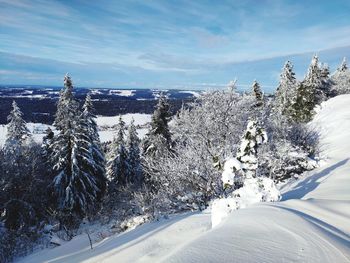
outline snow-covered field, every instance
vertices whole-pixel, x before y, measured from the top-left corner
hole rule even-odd
[[[132,119],[134,119],[135,123],[135,125],[143,125],[150,122],[151,120],[151,116],[153,115],[148,114],[135,113],[131,114],[126,114],[122,115],[123,121],[128,125],[130,124]],[[100,126],[107,126],[111,127],[118,124],[119,118],[119,116],[98,116],[97,119],[97,125]]]
[[[211,216],[209,210],[203,213],[192,213],[175,216],[170,219],[145,224],[127,232],[107,238],[95,244],[92,251],[89,247],[87,235],[78,236],[71,241],[54,249],[47,249],[24,258],[21,262],[180,262],[330,262],[350,262],[350,139],[350,95],[342,95],[325,102],[312,123],[320,127],[322,148],[326,161],[323,166],[305,175],[302,179],[283,186],[282,190],[282,201],[274,203],[259,203],[244,209],[233,211],[222,223],[212,229],[210,220]]]
[[[105,142],[113,139],[113,137],[116,132],[112,127],[118,124],[119,119],[119,115],[117,116],[97,116],[97,123],[100,128],[102,128],[99,132],[100,138],[102,142]],[[148,130],[145,126],[151,121],[151,114],[145,114],[135,113],[133,114],[127,114],[121,115],[123,119],[127,126],[130,124],[132,119],[136,120],[134,124],[141,127],[137,129],[140,139],[144,137]],[[41,142],[43,137],[45,134],[45,130],[49,127],[54,130],[54,127],[52,126],[40,123],[27,123],[27,127],[33,135],[34,141]],[[6,139],[6,125],[0,125],[0,146],[3,145]]]

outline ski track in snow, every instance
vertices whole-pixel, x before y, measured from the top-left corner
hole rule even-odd
[[[144,224],[131,231],[110,237],[94,245],[94,249],[90,251],[87,236],[79,236],[67,243],[54,249],[47,249],[24,258],[21,262],[180,262],[319,262],[350,262],[350,142],[348,138],[350,134],[350,95],[342,95],[323,103],[312,124],[320,128],[321,140],[321,145],[326,163],[297,181],[283,186],[282,190],[283,198],[281,202],[255,204],[250,207],[232,212],[220,225],[211,230],[210,213],[191,213],[172,217],[168,220]]]

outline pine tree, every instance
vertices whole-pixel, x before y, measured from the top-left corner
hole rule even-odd
[[[303,82],[299,84],[297,91],[297,97],[295,102],[292,107],[293,107],[292,119],[297,122],[300,123],[306,123],[312,120],[314,113],[314,109],[316,105],[315,99],[315,95],[313,91],[310,87],[310,86],[305,85]]]
[[[256,104],[255,106],[259,107],[263,105],[264,103],[263,93],[259,84],[255,79],[252,86],[252,93],[256,99]]]
[[[249,178],[256,177],[256,171],[258,167],[257,150],[259,145],[267,141],[267,135],[265,131],[260,127],[258,125],[257,121],[248,121],[247,128],[242,138],[240,147],[237,152],[237,158],[242,164],[242,169],[244,173],[244,178]]]
[[[140,155],[140,140],[138,137],[137,131],[134,123],[134,119],[132,119],[128,129],[127,149],[128,153],[128,163],[129,167],[128,172],[128,182],[136,184],[140,184],[142,179],[142,171]]]
[[[54,124],[59,132],[54,141],[52,159],[56,173],[52,184],[58,199],[58,207],[62,213],[63,220],[69,220],[69,224],[76,216],[81,217],[88,214],[89,210],[94,207],[102,190],[98,180],[90,169],[91,153],[91,148],[89,148],[89,138],[86,132],[87,128],[87,123],[81,118],[81,114],[78,108],[78,102],[74,99],[73,92],[73,86],[70,77],[66,75],[64,81],[64,88],[60,95],[56,117]]]
[[[105,190],[106,186],[106,180],[105,159],[102,148],[98,132],[97,124],[95,120],[96,118],[94,106],[93,106],[90,94],[86,96],[85,102],[83,106],[83,111],[81,117],[81,133],[84,138],[83,143],[84,148],[89,151],[85,155],[89,158],[84,160],[84,169],[95,178],[99,191],[96,194],[98,201],[100,199]]]
[[[333,84],[331,91],[331,95],[349,94],[350,92],[350,70],[349,70],[346,62],[346,58],[344,58],[341,64],[335,72],[331,77],[331,80]]]
[[[316,104],[320,104],[326,97],[322,89],[322,84],[321,69],[319,65],[318,55],[315,55],[312,60],[310,65],[308,69],[307,75],[303,81],[303,86],[308,88],[310,90],[310,94],[314,93],[314,98],[315,96],[314,103]]]
[[[13,101],[12,106],[12,110],[7,118],[9,122],[7,126],[7,132],[6,139],[4,147],[4,151],[8,154],[12,154],[17,155],[21,154],[21,148],[31,139],[31,135],[27,127],[26,128],[26,123],[23,119],[23,114],[15,101]]]
[[[52,151],[54,139],[54,134],[50,127],[48,127],[45,132],[46,133],[44,137],[43,136],[42,146],[41,144],[42,150],[42,154],[44,158],[47,162],[50,162],[50,158],[52,155]]]
[[[118,125],[119,127],[117,137],[115,137],[112,143],[108,160],[107,167],[107,177],[110,182],[110,191],[114,191],[117,184],[124,185],[128,182],[128,177],[127,179],[129,167],[128,161],[127,150],[125,146],[125,123],[120,115]]]
[[[298,85],[297,92],[296,100],[292,106],[292,119],[297,122],[309,122],[312,118],[314,114],[314,109],[317,104],[322,102],[326,97],[322,90],[322,86],[321,71],[319,67],[318,57],[319,56],[315,55],[312,60],[310,65],[306,76],[302,82]]]
[[[169,105],[165,96],[162,93],[159,98],[158,103],[154,112],[152,116],[151,127],[150,131],[147,133],[143,143],[143,154],[149,154],[153,155],[164,150],[169,150],[171,147],[171,136],[168,125],[169,120],[171,115],[169,109]]]
[[[59,100],[57,105],[57,109],[55,117],[54,126],[59,130],[70,130],[74,128],[77,121],[77,117],[79,112],[79,106],[78,102],[74,98],[73,91],[73,87],[71,79],[67,73],[64,79],[64,88],[60,92]]]
[[[330,77],[330,70],[328,65],[323,63],[320,68],[321,87],[321,92],[323,93],[324,99],[328,98],[332,95],[331,92],[332,87],[334,83],[332,81]]]
[[[296,98],[297,81],[296,80],[295,74],[293,70],[293,66],[291,62],[287,61],[284,66],[282,72],[280,76],[280,80],[279,85],[276,91],[274,104],[274,108],[279,114],[290,115],[291,107],[291,105],[295,102]]]
[[[339,72],[346,72],[348,70],[347,61],[346,63],[346,58],[344,57],[340,66],[338,69]]]

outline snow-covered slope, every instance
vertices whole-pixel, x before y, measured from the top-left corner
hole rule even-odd
[[[260,203],[245,209],[238,210],[231,213],[228,218],[215,228],[211,229],[210,214],[204,213],[198,213],[176,216],[171,219],[143,225],[131,231],[104,240],[94,245],[94,249],[90,251],[87,237],[80,236],[58,248],[42,251],[25,258],[22,262],[185,262],[350,262],[350,142],[348,138],[350,134],[350,95],[343,95],[332,99],[323,104],[312,125],[320,126],[323,155],[327,158],[323,166],[311,172],[301,180],[285,186],[282,190],[284,201],[276,203]]]

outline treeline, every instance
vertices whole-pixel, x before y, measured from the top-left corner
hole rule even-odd
[[[111,95],[102,95],[91,95],[97,115],[110,116],[115,116],[120,114],[133,113],[139,113],[152,114],[157,103],[157,101],[153,99],[145,100],[130,99]],[[16,98],[16,102],[24,114],[23,117],[26,122],[42,123],[51,125],[55,119],[55,115],[57,100],[52,98]],[[0,124],[6,124],[8,112],[10,111],[13,98],[0,97]],[[181,108],[182,104],[195,100],[191,98],[174,98],[169,100],[171,111],[174,114]],[[84,104],[85,96],[80,95],[75,95],[75,97],[81,106]]]
[[[7,139],[0,152],[0,192],[1,236],[0,261],[10,261],[12,256],[29,250],[33,244],[44,237],[49,240],[53,234],[67,240],[72,239],[83,220],[113,222],[117,228],[125,219],[138,215],[145,215],[150,220],[169,213],[204,209],[212,199],[226,194],[221,178],[226,161],[235,155],[242,162],[248,162],[241,179],[232,183],[232,189],[240,189],[246,173],[252,178],[271,178],[276,183],[300,174],[315,167],[318,151],[318,133],[305,125],[313,118],[315,107],[328,98],[339,94],[350,93],[350,75],[345,60],[332,76],[325,65],[320,63],[315,55],[304,79],[300,81],[296,79],[291,62],[287,62],[283,68],[279,84],[274,97],[265,97],[258,82],[254,81],[251,93],[240,94],[236,91],[234,82],[230,83],[227,90],[207,92],[194,102],[185,105],[172,117],[168,101],[164,96],[160,96],[152,117],[151,127],[144,139],[140,142],[133,122],[126,131],[125,122],[120,118],[118,131],[112,142],[106,145],[100,143],[91,96],[87,96],[82,108],[74,97],[72,81],[68,75],[64,80],[64,87],[61,91],[54,122],[56,132],[48,131],[41,144],[35,143],[26,127],[22,112],[14,101],[9,117]],[[257,131],[264,130],[263,144],[258,143],[256,137],[251,136],[251,129],[260,136]],[[244,139],[249,142],[249,147],[244,143]]]

